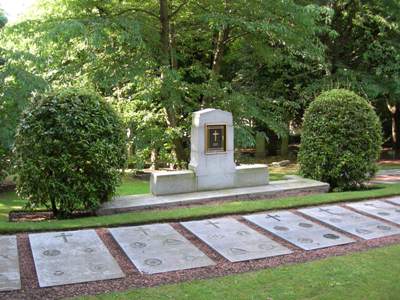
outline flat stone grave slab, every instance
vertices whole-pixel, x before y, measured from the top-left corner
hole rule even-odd
[[[400,229],[396,227],[383,222],[360,214],[345,208],[335,205],[330,206],[318,207],[301,209],[299,211],[320,221],[367,240],[396,234],[400,234]]]
[[[0,291],[4,291],[17,290],[21,288],[21,284],[20,275],[18,255],[17,242],[16,236],[0,236]]]
[[[261,214],[255,214],[244,216],[245,219],[276,235],[301,248],[305,250],[310,250],[345,244],[353,242],[355,241],[343,235],[330,229],[308,220],[289,211],[280,211],[278,212],[272,212],[268,214],[263,213]]]
[[[282,255],[291,253],[292,251],[267,237],[250,228],[244,224],[232,218],[221,218],[209,220],[182,222],[181,224],[208,245],[228,260],[232,262],[244,261]]]
[[[389,203],[377,200],[362,202],[348,204],[346,205],[352,208],[363,212],[372,215],[400,225],[400,207]]]
[[[124,274],[117,263],[111,255],[106,247],[98,236],[95,230],[82,230],[78,231],[58,232],[30,234],[29,238],[32,250],[35,266],[38,277],[40,287],[45,287],[78,283],[101,280],[112,279],[124,277]]]
[[[214,265],[214,262],[168,224],[151,224],[153,225],[135,226],[131,227],[113,228],[109,229],[111,234],[135,266],[143,273],[150,274],[195,268]]]
[[[394,197],[396,198],[391,198],[385,200],[395,204],[400,205],[400,197]]]

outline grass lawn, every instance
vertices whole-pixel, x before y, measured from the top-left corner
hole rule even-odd
[[[167,210],[139,211],[135,212],[105,216],[91,217],[60,220],[52,220],[36,222],[8,222],[8,211],[15,209],[21,209],[24,203],[13,192],[0,194],[0,234],[25,232],[74,229],[141,224],[159,222],[179,221],[232,214],[248,213],[276,209],[283,209],[338,202],[343,201],[351,201],[369,198],[396,195],[400,194],[400,184],[380,185],[373,189],[361,191],[334,193],[292,197],[276,199],[272,200],[238,201],[189,207],[172,208]],[[148,183],[145,181],[126,179],[123,184],[118,190],[121,195],[126,194],[138,194],[148,192]]]
[[[137,289],[131,291],[105,294],[94,297],[87,297],[75,298],[82,300],[101,299],[106,300],[117,299],[121,300],[150,299],[154,300],[161,299],[172,299],[176,300],[185,299],[207,300],[228,299],[242,300],[253,299],[333,299],[399,299],[400,293],[400,286],[398,282],[400,275],[400,258],[400,245],[396,245],[362,252],[349,254],[345,256],[333,257],[317,261],[234,275],[204,280],[196,280],[191,282],[148,288]]]

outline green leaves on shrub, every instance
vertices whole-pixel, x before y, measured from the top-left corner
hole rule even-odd
[[[299,155],[300,172],[303,176],[330,183],[333,190],[347,190],[362,186],[364,182],[372,177],[377,171],[375,162],[379,157],[382,142],[381,131],[381,125],[378,117],[373,109],[366,100],[350,91],[341,89],[335,89],[323,93],[312,102],[305,114],[301,144]]]
[[[109,104],[93,92],[81,89],[69,88],[35,96],[31,104],[23,114],[22,119],[17,130],[15,146],[15,165],[18,176],[17,189],[19,195],[29,200],[30,207],[49,206],[57,216],[66,216],[78,209],[95,209],[102,203],[109,200],[113,194],[120,179],[120,169],[124,166],[126,159],[126,133],[123,125],[119,117]]]

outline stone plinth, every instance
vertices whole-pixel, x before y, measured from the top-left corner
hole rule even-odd
[[[163,195],[184,193],[232,188],[258,186],[268,184],[268,170],[267,165],[258,164],[256,165],[250,165],[236,166],[234,162],[234,134],[232,114],[218,109],[205,109],[193,113],[191,133],[191,158],[188,171],[163,172],[158,172],[151,175],[150,185],[153,195]]]

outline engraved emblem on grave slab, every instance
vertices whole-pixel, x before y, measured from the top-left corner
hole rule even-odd
[[[278,231],[289,231],[289,228],[284,226],[274,226],[273,228]]]
[[[277,247],[273,246],[275,245],[267,244],[261,244],[257,246],[259,247],[258,248],[262,250],[271,250]]]
[[[61,252],[60,251],[56,249],[51,249],[53,250],[45,250],[43,253],[43,255],[48,256],[56,256],[60,255]]]
[[[230,250],[233,254],[238,255],[240,255],[248,253],[248,251],[244,249],[238,248],[230,248]]]
[[[313,227],[313,225],[309,223],[300,222],[298,225],[301,227],[305,228],[309,228]]]
[[[241,236],[245,236],[251,234],[249,232],[245,231],[241,230],[243,231],[237,231],[237,234]]]
[[[389,226],[383,225],[378,225],[377,228],[381,230],[387,231],[391,231],[389,230],[393,229]]]
[[[308,244],[309,243],[313,243],[314,241],[312,239],[308,238],[298,238],[297,240],[302,243]]]
[[[390,214],[391,213],[383,212],[379,212],[376,214],[383,216],[389,216]]]
[[[358,228],[356,230],[357,233],[362,234],[370,234],[373,232],[369,230],[366,229]]]
[[[322,236],[328,239],[337,239],[341,238],[339,236],[334,234],[328,233],[329,234],[325,234]]]
[[[64,272],[59,270],[55,271],[53,274],[56,276],[60,276],[64,275]]]
[[[160,259],[154,258],[149,258],[151,259],[146,259],[144,263],[147,265],[152,266],[157,266],[162,264],[162,261]]]
[[[167,239],[162,243],[165,245],[169,245],[171,246],[183,244],[183,242],[179,240],[175,239]]]
[[[222,152],[226,152],[226,124],[216,124],[210,125],[206,124],[205,127],[205,151],[207,154],[214,153]]]
[[[142,248],[146,247],[146,244],[142,242],[134,242],[130,244],[130,247],[135,248]]]

